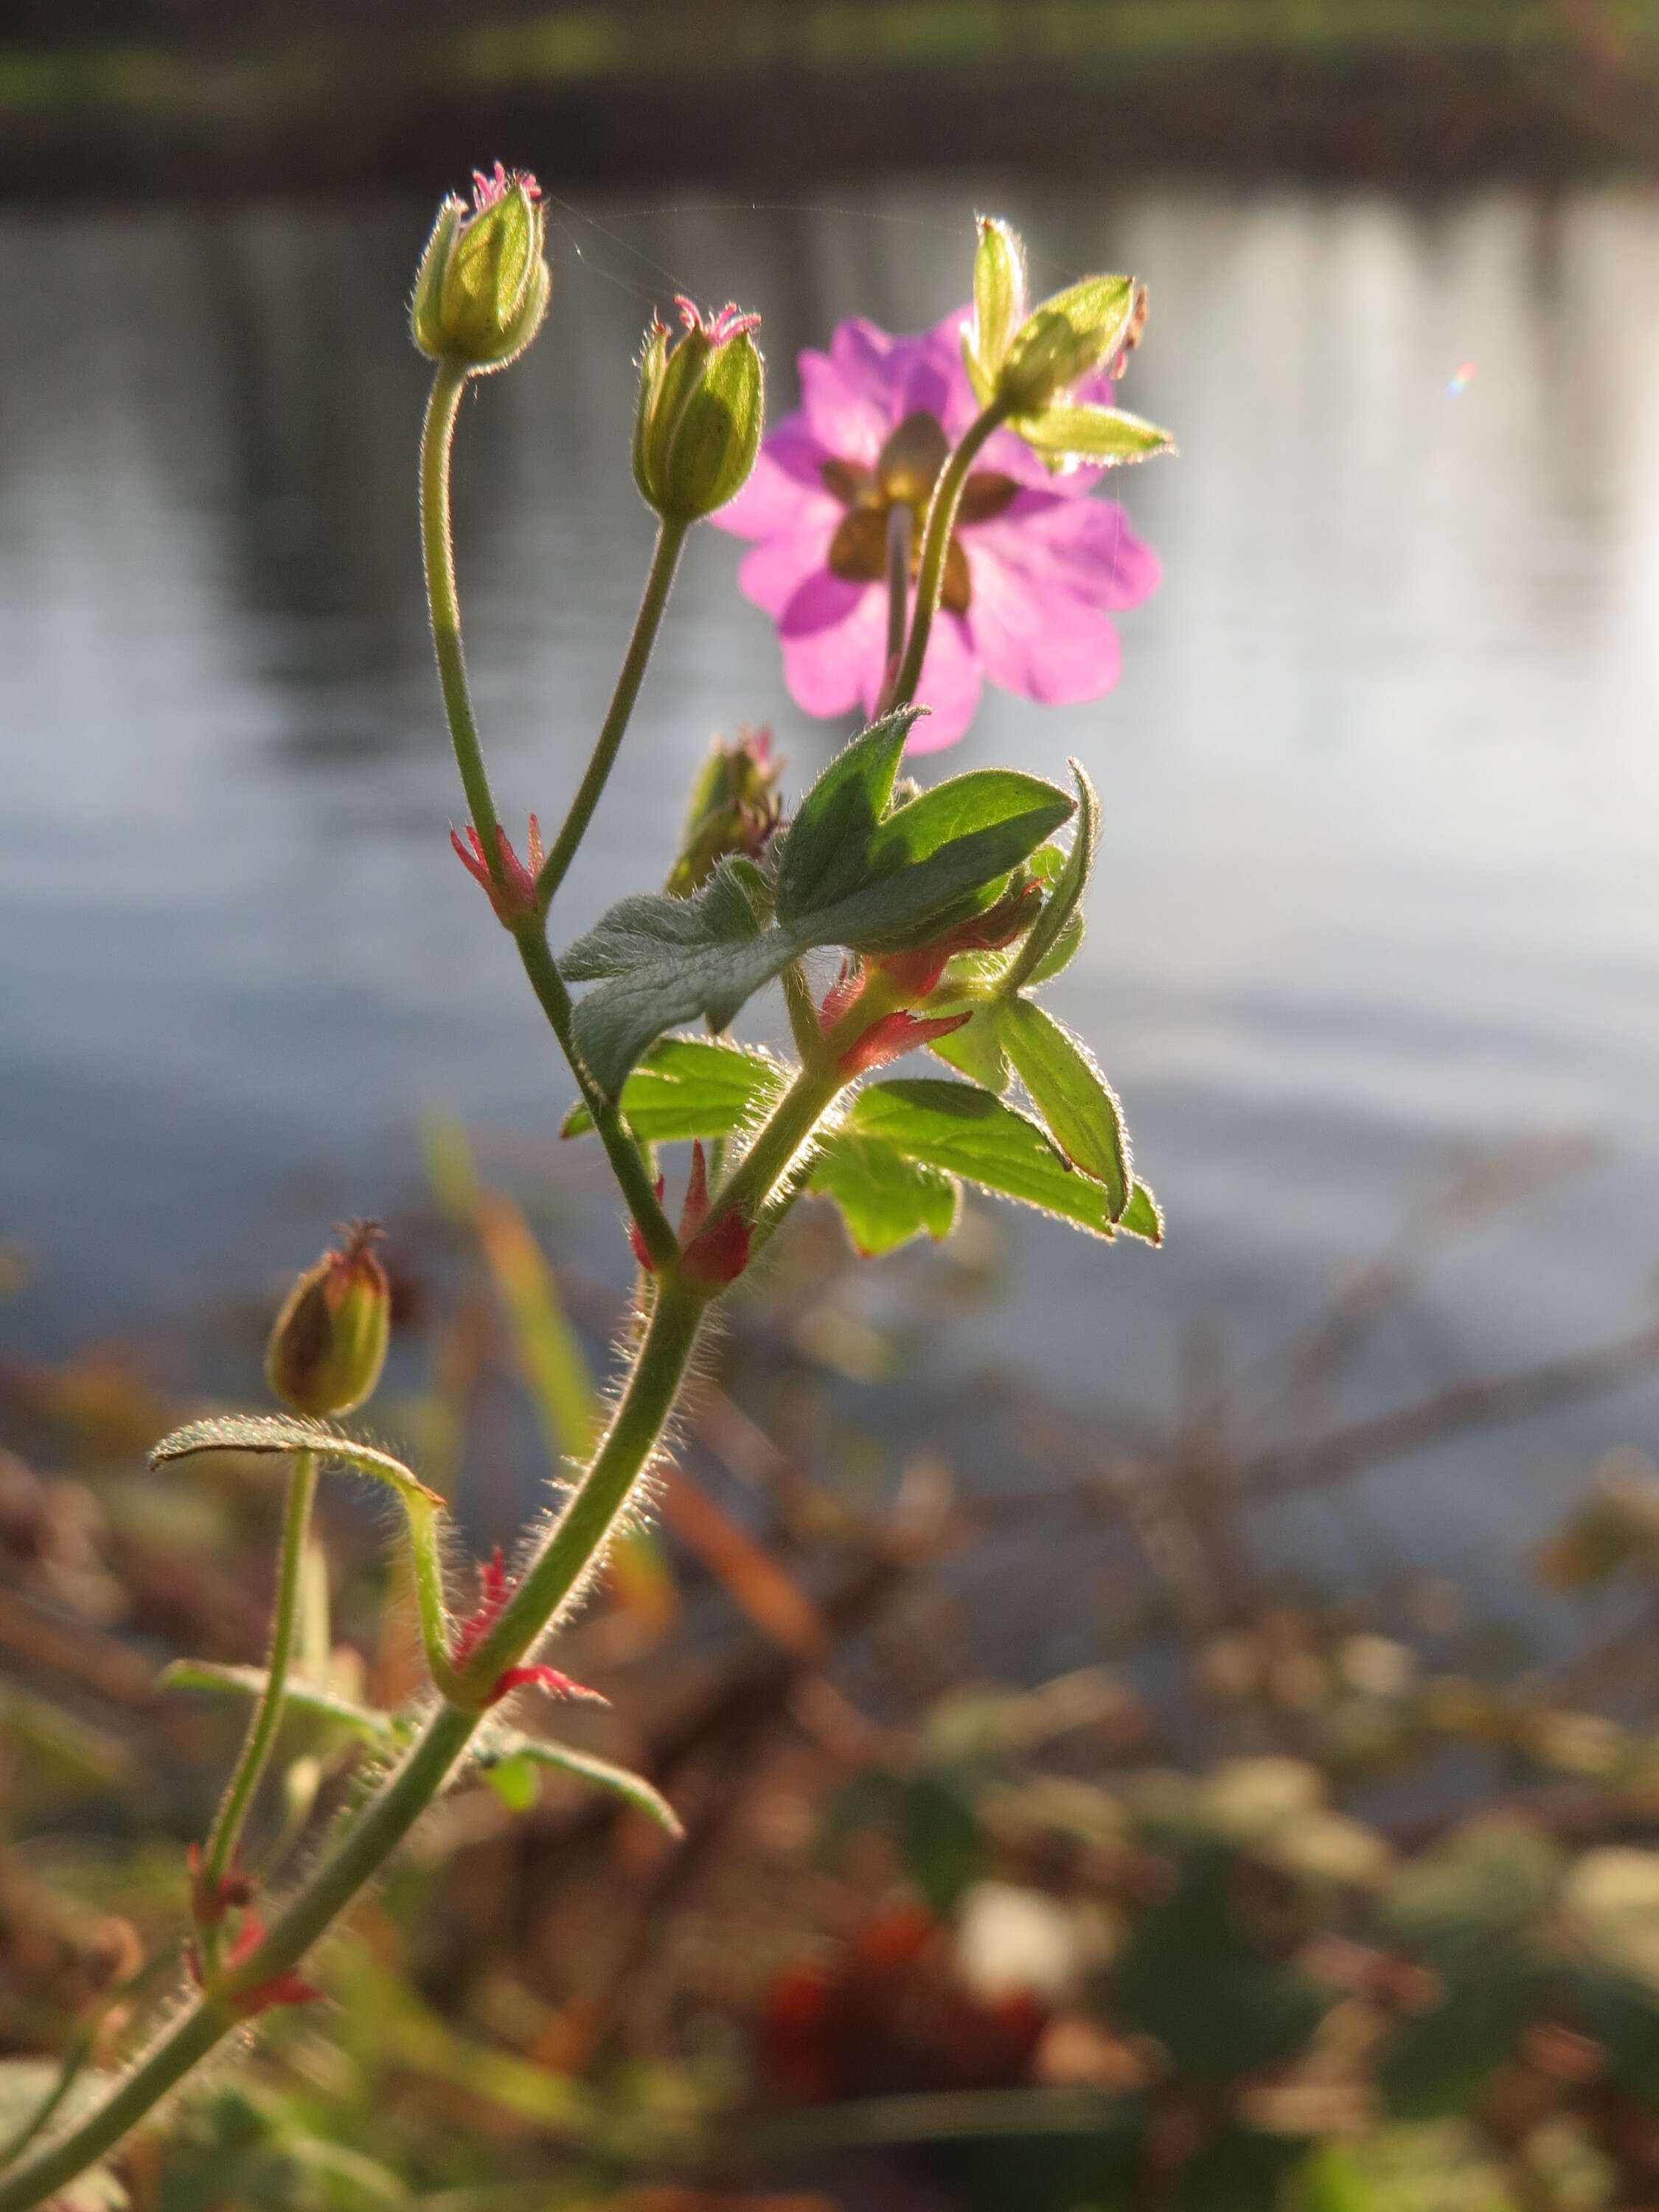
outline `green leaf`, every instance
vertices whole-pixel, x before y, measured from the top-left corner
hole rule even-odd
[[[294,1414],[239,1414],[199,1419],[173,1431],[153,1448],[149,1457],[152,1467],[204,1453],[227,1452],[290,1455],[304,1449],[316,1453],[320,1462],[340,1464],[383,1481],[397,1490],[410,1512],[425,1514],[442,1510],[443,1499],[388,1452],[338,1432],[324,1421]]]
[[[1087,1052],[1062,1025],[1030,1000],[1019,999],[1009,1010],[1001,1036],[1008,1055],[1051,1134],[1074,1166],[1105,1186],[1111,1217],[1121,1218],[1130,1194],[1130,1149],[1118,1102]]]
[[[1159,453],[1176,451],[1171,434],[1125,410],[1091,404],[1058,402],[1035,414],[1012,417],[1009,426],[1055,471],[1077,462],[1110,466],[1141,461]]]
[[[1157,1245],[1162,1245],[1164,1230],[1162,1211],[1149,1187],[1137,1181],[1133,1185],[1128,1202],[1116,1224],[1119,1229]]]
[[[401,1741],[410,1731],[399,1717],[365,1706],[321,1686],[309,1684],[290,1674],[284,1683],[284,1706],[315,1719],[343,1726],[369,1744],[383,1749]],[[168,1663],[157,1678],[159,1686],[167,1690],[196,1690],[256,1699],[264,1695],[268,1681],[267,1669],[184,1658]]]
[[[959,1212],[960,1188],[947,1173],[908,1158],[896,1146],[880,1138],[848,1129],[836,1132],[826,1140],[812,1166],[808,1188],[836,1203],[854,1247],[864,1258],[882,1255],[924,1231],[937,1243],[949,1235]]]
[[[580,1000],[573,1018],[577,1048],[601,1088],[614,1098],[645,1048],[668,1028],[704,1017],[717,1029],[726,1028],[747,999],[779,973],[798,949],[789,934],[774,927],[762,932],[741,881],[727,860],[690,899],[650,893],[622,900],[567,951],[558,964],[568,981],[600,980],[600,988]]]
[[[1058,933],[1052,945],[1036,963],[1023,981],[1030,987],[1039,986],[1060,974],[1071,962],[1082,944],[1085,933],[1085,918],[1080,909],[1073,914]]]
[[[481,1761],[488,1783],[508,1809],[521,1814],[529,1811],[535,1802],[538,1793],[538,1780],[535,1765],[520,1752],[507,1755],[489,1758]]]
[[[1011,969],[1010,986],[1014,989],[1060,971],[1082,939],[1082,899],[1091,874],[1100,841],[1101,806],[1095,788],[1079,763],[1074,757],[1067,762],[1079,793],[1072,847],[1053,882],[1052,890],[1037,920],[1021,946]],[[1044,966],[1073,925],[1076,933],[1057,965]]]
[[[949,780],[896,810],[881,825],[869,851],[869,881],[823,919],[826,929],[833,919],[835,935],[818,938],[871,951],[900,949],[916,942],[919,924],[942,926],[957,899],[969,913],[995,898],[1004,876],[1021,862],[1073,811],[1073,801],[1045,781],[1009,770],[984,770]]]
[[[977,1006],[967,1024],[930,1041],[929,1050],[979,1085],[999,1097],[1006,1091],[1012,1078],[1006,1045],[1006,1018],[1010,1010],[1008,1002],[999,998]]]
[[[564,1772],[620,1796],[678,1839],[684,1834],[683,1826],[670,1803],[645,1778],[603,1759],[566,1746],[506,1730],[495,1740],[495,1748],[501,1758],[517,1759]]]
[[[1038,1124],[975,1085],[924,1079],[893,1080],[868,1085],[858,1094],[842,1127],[852,1133],[879,1135],[910,1160],[933,1166],[994,1193],[1033,1206],[1102,1237],[1113,1237],[1115,1228],[1105,1186],[1076,1171]],[[1162,1231],[1154,1201],[1138,1188],[1120,1224],[1137,1235],[1157,1237]]]
[[[868,848],[887,809],[905,741],[921,709],[908,705],[870,726],[830,763],[812,785],[781,842],[777,875],[777,919],[786,925],[836,901],[865,880]]]
[[[669,1036],[653,1047],[625,1082],[618,1103],[635,1136],[647,1143],[719,1137],[752,1128],[787,1085],[787,1072],[764,1050],[722,1041]],[[585,1105],[578,1101],[562,1124],[561,1137],[573,1138],[588,1132],[593,1124]]]
[[[645,1048],[667,1028],[701,1017],[724,1029],[747,998],[805,950],[834,944],[865,952],[904,949],[945,925],[963,901],[971,911],[1074,810],[1071,799],[1042,781],[1005,771],[986,771],[952,780],[893,813],[859,850],[860,888],[759,933],[752,904],[729,861],[690,900],[649,894],[619,902],[559,963],[568,980],[599,981],[575,1008],[577,1047],[602,1089],[615,1097]],[[817,880],[844,881],[844,871],[833,854],[824,854]]]

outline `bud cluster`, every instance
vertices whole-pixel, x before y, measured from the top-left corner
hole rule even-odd
[[[1100,377],[1117,377],[1140,339],[1147,315],[1146,290],[1133,276],[1113,274],[1089,276],[1030,308],[1023,243],[1010,225],[998,218],[981,217],[975,267],[973,319],[963,327],[962,361],[981,407],[994,407],[1056,470],[1088,460],[1102,465],[1144,458],[1170,445],[1166,434],[1089,396]]]
[[[741,731],[736,744],[727,746],[716,737],[693,784],[684,818],[680,850],[665,886],[671,896],[689,896],[707,881],[721,859],[739,854],[757,860],[780,824],[781,811],[781,786],[783,759],[774,752],[769,728]]]

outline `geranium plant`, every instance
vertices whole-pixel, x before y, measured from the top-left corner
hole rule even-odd
[[[949,741],[971,716],[981,672],[1036,700],[1091,698],[1115,680],[1118,648],[1106,611],[1145,596],[1157,568],[1115,506],[1087,497],[1103,469],[1167,447],[1165,434],[1113,405],[1113,379],[1141,333],[1146,295],[1128,276],[1091,276],[1031,308],[1018,238],[1001,222],[981,222],[971,307],[917,338],[844,324],[830,355],[803,357],[804,406],[763,445],[763,368],[752,314],[681,307],[678,335],[653,322],[641,349],[633,472],[659,522],[654,554],[612,701],[561,829],[544,848],[536,813],[516,844],[499,813],[469,695],[449,526],[451,433],[469,380],[507,367],[538,335],[550,292],[537,185],[501,167],[443,204],[421,264],[410,309],[414,340],[435,365],[421,450],[421,524],[441,688],[470,820],[453,842],[511,940],[578,1089],[566,1133],[597,1133],[617,1176],[640,1270],[625,1376],[593,1458],[510,1569],[496,1553],[465,1618],[451,1618],[441,1500],[393,1456],[338,1425],[373,1391],[386,1351],[388,1294],[371,1230],[359,1227],[295,1285],[274,1329],[267,1372],[287,1410],[197,1422],[156,1447],[157,1462],[224,1449],[283,1455],[290,1467],[268,1667],[181,1671],[252,1699],[249,1731],[216,1818],[191,1858],[190,1987],[136,2063],[88,2101],[57,2094],[13,2142],[0,2212],[25,2212],[99,2160],[238,2027],[267,2008],[312,2000],[307,1957],[469,1759],[523,1757],[562,1765],[674,1823],[648,1782],[509,1726],[512,1698],[590,1695],[537,1655],[580,1596],[640,1492],[711,1311],[805,1194],[830,1200],[866,1255],[952,1229],[963,1182],[1035,1206],[1102,1237],[1160,1238],[1159,1210],[1134,1174],[1119,1103],[1090,1055],[1036,996],[1077,951],[1101,817],[1090,778],[1074,763],[1073,791],[1013,769],[976,769],[921,789],[901,774],[904,757]],[[688,534],[710,516],[752,540],[743,587],[778,620],[792,690],[811,712],[874,712],[785,817],[777,763],[763,738],[716,747],[694,787],[681,852],[663,857],[666,888],[627,896],[556,957],[549,913],[618,755]],[[292,1675],[304,1549],[319,1470],[332,1463],[389,1484],[404,1508],[431,1687],[417,1711],[370,1713]],[[238,1850],[284,1705],[322,1698],[380,1760],[299,1887],[268,1900]],[[780,984],[793,1058],[731,1039],[738,1011]],[[670,1218],[659,1147],[690,1143],[681,1204]],[[950,1074],[869,1080],[885,1064],[924,1048]]]

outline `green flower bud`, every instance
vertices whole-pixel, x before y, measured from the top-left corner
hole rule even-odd
[[[660,516],[684,523],[702,519],[727,503],[746,483],[759,448],[763,416],[763,365],[751,334],[760,321],[731,304],[705,322],[695,305],[683,297],[677,301],[686,330],[671,348],[666,328],[657,321],[647,332],[641,360],[641,380],[633,446],[634,474],[642,496]]]
[[[486,373],[505,367],[530,344],[544,317],[550,289],[550,273],[543,255],[544,226],[537,180],[527,173],[507,173],[498,161],[491,178],[475,171],[472,209],[453,194],[442,204],[419,267],[410,313],[416,346],[431,359],[464,362],[471,373]]]
[[[665,887],[672,896],[689,896],[707,880],[721,858],[739,853],[757,859],[780,823],[781,760],[772,752],[770,730],[741,732],[737,744],[726,747],[716,737],[693,785],[683,827],[681,849]]]
[[[266,1374],[273,1392],[294,1410],[313,1416],[328,1417],[349,1412],[368,1398],[378,1382],[388,1346],[391,1298],[386,1273],[372,1248],[380,1232],[377,1223],[352,1223],[343,1249],[330,1249],[294,1284],[274,1325],[266,1353]]]
[[[1086,277],[1028,311],[1024,247],[1017,233],[1001,219],[981,216],[974,273],[974,317],[963,336],[963,366],[981,407],[1000,399],[1011,415],[1032,417],[1092,372],[1108,366],[1137,341],[1145,315],[1145,292],[1130,276],[1106,275]]]

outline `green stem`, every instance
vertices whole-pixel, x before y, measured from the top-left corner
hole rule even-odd
[[[426,580],[442,693],[458,768],[493,882],[510,904],[498,846],[498,820],[484,765],[465,672],[450,519],[450,456],[453,427],[466,373],[447,360],[435,373],[423,427],[421,455],[421,511]],[[570,997],[550,952],[538,915],[522,915],[511,926],[524,966],[598,1127],[629,1208],[653,1257],[660,1266],[678,1255],[678,1243],[659,1202],[643,1160],[613,1103],[605,1099],[575,1048]],[[609,773],[606,742],[614,757],[668,591],[684,530],[664,524],[627,662],[594,758],[550,859],[561,858],[561,876]]]
[[[202,1890],[213,1916],[200,1928],[205,1972],[210,1980],[217,1968],[221,1916],[216,1909],[220,1885],[231,1870],[247,1811],[267,1762],[281,1721],[286,1680],[298,1631],[305,1548],[318,1478],[315,1454],[301,1450],[294,1460],[288,1486],[266,1682],[252,1713],[246,1739],[212,1826],[204,1853]]]
[[[444,1596],[442,1569],[438,1541],[438,1508],[424,1508],[418,1500],[408,1501],[407,1522],[418,1615],[429,1669],[434,1686],[446,1698],[453,1692],[455,1679],[449,1656],[449,1625]]]
[[[709,1199],[708,1219],[715,1220],[734,1206],[741,1207],[751,1221],[757,1219],[765,1201],[785,1176],[837,1094],[848,1080],[824,1054],[821,1045],[817,1054],[800,1070],[735,1167]]]
[[[995,398],[975,419],[949,457],[934,487],[925,524],[918,573],[916,599],[909,635],[890,701],[892,707],[906,705],[915,696],[933,617],[942,594],[945,559],[962,495],[973,460],[1012,410],[1006,402]]]
[[[481,1710],[442,1701],[393,1772],[275,1922],[256,1953],[177,2017],[108,2097],[70,2131],[0,2182],[0,2212],[28,2212],[110,2149],[184,2078],[243,2017],[238,2002],[300,1961],[387,1859],[447,1781],[483,1717]],[[557,1608],[585,1580],[655,1449],[688,1364],[707,1301],[671,1274],[663,1279],[637,1359],[609,1429],[583,1481],[546,1538],[494,1630],[469,1663],[468,1676],[489,1682],[535,1644]]]
[[[450,454],[455,422],[466,380],[465,367],[447,358],[439,364],[428,398],[421,441],[420,477],[422,540],[430,617],[442,693],[457,763],[471,815],[492,880],[504,894],[507,887],[499,850],[499,823],[472,710],[461,638],[450,510]]]
[[[572,1001],[546,942],[543,922],[527,915],[514,924],[514,933],[526,974],[578,1084],[631,1212],[655,1265],[670,1266],[678,1256],[678,1239],[664,1212],[645,1162],[614,1101],[605,1094],[583,1061],[574,1039]]]
[[[565,875],[604,790],[629,720],[652,651],[690,526],[683,520],[665,517],[660,521],[651,565],[629,645],[607,713],[586,772],[562,827],[538,875],[535,887],[538,909],[544,913]]]
[[[525,1656],[599,1559],[667,1422],[708,1302],[706,1293],[670,1270],[660,1276],[639,1356],[605,1439],[584,1478],[542,1541],[500,1618],[468,1661],[465,1674],[473,1686],[485,1688]]]

